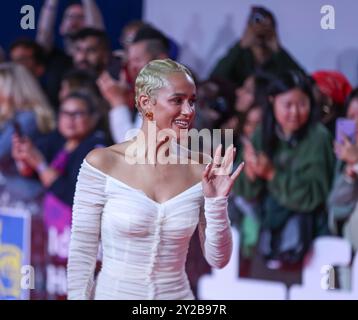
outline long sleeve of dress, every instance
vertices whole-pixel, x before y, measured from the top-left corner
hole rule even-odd
[[[99,243],[99,239],[101,223],[101,216],[105,200],[104,192],[106,179],[104,175],[94,170],[85,162],[81,166],[79,174],[74,198],[71,237],[67,274],[68,284],[68,299],[74,299],[79,300],[86,299],[90,299],[93,293],[94,285],[94,273]]]
[[[213,267],[218,268],[222,268],[229,262],[232,251],[232,237],[227,208],[228,202],[228,197],[222,197],[206,198],[205,196],[204,211],[200,213],[199,224],[199,235],[202,249],[207,262]]]

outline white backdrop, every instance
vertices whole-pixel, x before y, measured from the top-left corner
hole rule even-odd
[[[152,23],[178,42],[182,46],[183,54],[179,60],[188,65],[202,78],[206,77],[216,62],[241,35],[247,19],[248,14],[252,5],[262,5],[273,11],[278,21],[278,32],[282,44],[309,73],[321,69],[341,70],[354,85],[358,85],[358,0],[218,0],[144,0],[143,6],[144,14],[144,19]],[[320,11],[323,5],[332,5],[335,9],[335,30],[323,30],[320,23],[322,15]]]

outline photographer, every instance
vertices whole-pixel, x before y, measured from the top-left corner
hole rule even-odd
[[[252,7],[246,28],[240,41],[233,46],[225,57],[221,59],[212,71],[212,76],[221,77],[233,82],[237,86],[241,86],[246,78],[255,71],[260,70],[268,72],[279,73],[285,70],[291,69],[304,71],[282,47],[279,41],[276,26],[276,20],[272,13],[263,7]]]

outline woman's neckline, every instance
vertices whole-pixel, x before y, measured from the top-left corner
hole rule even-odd
[[[193,189],[197,188],[198,186],[202,187],[202,185],[201,181],[198,182],[194,184],[188,188],[168,199],[162,202],[159,202],[155,200],[150,197],[142,190],[131,186],[117,178],[114,177],[104,172],[90,164],[86,159],[84,159],[84,163],[93,170],[97,172],[110,179],[116,183],[126,187],[127,188],[133,191],[137,192],[141,194],[148,200],[158,206],[161,206],[170,202],[185,194]]]

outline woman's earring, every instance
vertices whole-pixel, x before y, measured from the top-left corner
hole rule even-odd
[[[149,119],[147,120],[153,121],[153,113],[149,111],[146,111],[145,113],[145,117]]]

